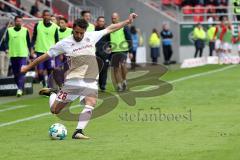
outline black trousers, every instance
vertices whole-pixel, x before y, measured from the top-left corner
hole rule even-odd
[[[172,50],[172,46],[170,45],[163,45],[163,50],[164,58],[165,62],[169,62],[172,56],[173,51]]]
[[[105,90],[106,89],[107,79],[108,70],[109,64],[110,63],[109,60],[109,56],[105,55],[106,56],[96,56],[99,58],[97,58],[99,70],[99,86],[101,90]]]
[[[153,66],[155,63],[156,65],[158,61],[158,57],[160,56],[160,48],[158,47],[153,47],[155,48],[151,48],[151,54],[152,62]]]
[[[136,50],[132,51],[133,56],[131,60],[131,69],[135,69],[136,65],[136,51],[134,51]]]
[[[195,43],[195,49],[196,49],[194,57],[196,57],[194,58],[198,57],[198,53],[200,58],[201,56],[202,58],[202,55],[204,47],[204,41],[202,40],[196,40]]]
[[[209,42],[209,56],[213,56],[213,52],[215,49],[215,42]]]
[[[240,15],[236,15],[237,21],[240,21]]]

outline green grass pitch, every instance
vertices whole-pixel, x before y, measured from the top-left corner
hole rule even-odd
[[[239,97],[240,93],[240,66],[213,65],[189,69],[179,69],[171,68],[161,79],[168,81],[179,80],[172,84],[174,89],[166,94],[158,97],[146,98],[138,98],[137,103],[135,107],[130,107],[123,101],[119,97],[119,104],[113,111],[101,117],[91,120],[85,132],[92,138],[89,140],[72,140],[71,135],[76,126],[77,122],[66,122],[61,120],[57,117],[49,114],[48,99],[44,97],[40,97],[36,95],[28,96],[18,99],[14,97],[0,98],[0,160],[69,160],[73,159],[90,160],[239,160],[240,154],[240,101]],[[160,108],[162,113],[177,115],[186,115],[180,120],[172,120],[152,121],[144,119],[139,120],[135,117],[131,120],[126,115],[137,115],[140,110],[142,114],[152,115],[152,108]],[[64,124],[68,130],[68,135],[66,139],[62,141],[54,141],[49,139],[48,134],[48,129],[52,124],[58,122]],[[7,108],[22,105],[27,105],[25,107],[9,110]],[[2,125],[7,123],[21,120],[25,119],[25,121],[10,124],[6,126]],[[36,116],[34,119],[28,120],[26,118]],[[200,75],[195,77],[189,77],[193,75]],[[75,111],[81,111],[78,107]]]

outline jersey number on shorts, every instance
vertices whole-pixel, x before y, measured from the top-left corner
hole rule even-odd
[[[58,99],[65,100],[66,100],[67,96],[67,93],[62,91],[60,91],[58,97]]]

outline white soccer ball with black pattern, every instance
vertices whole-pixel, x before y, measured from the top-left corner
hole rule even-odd
[[[57,123],[53,124],[49,129],[49,135],[51,139],[56,140],[61,140],[65,139],[67,135],[67,130],[66,128],[63,124]]]

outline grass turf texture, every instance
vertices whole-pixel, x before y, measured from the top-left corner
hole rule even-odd
[[[54,116],[48,115],[31,120],[7,126],[0,127],[0,159],[14,160],[29,159],[33,160],[37,159],[46,160],[52,159],[56,160],[77,159],[91,160],[95,159],[102,160],[118,160],[122,159],[127,160],[144,160],[148,159],[155,160],[167,160],[171,159],[184,160],[238,160],[240,156],[239,150],[240,142],[239,115],[240,109],[238,96],[240,95],[240,66],[235,67],[224,71],[179,82],[173,84],[174,88],[171,92],[163,96],[148,98],[138,98],[137,103],[135,107],[129,107],[121,99],[117,108],[103,117],[92,120],[86,130],[87,135],[91,136],[91,140],[86,141],[82,140],[72,140],[71,135],[76,126],[76,122],[65,122]],[[28,107],[2,112],[0,112],[0,124],[40,114],[49,112],[48,99],[43,97],[34,96],[5,103],[0,105],[0,110],[13,106],[20,105],[29,105]],[[160,108],[163,113],[184,114],[191,108],[192,114],[192,121],[187,120],[183,121],[158,121],[154,122],[148,121],[127,121],[121,117],[126,113],[131,114],[137,114],[140,108],[145,113],[151,113],[151,107]],[[175,80],[187,76],[214,70],[222,68],[227,66],[221,66],[213,65],[190,69],[176,70],[171,70],[161,78],[167,81]],[[68,130],[68,135],[66,140],[60,141],[54,141],[49,139],[48,134],[48,129],[52,124],[58,122],[64,124]]]

